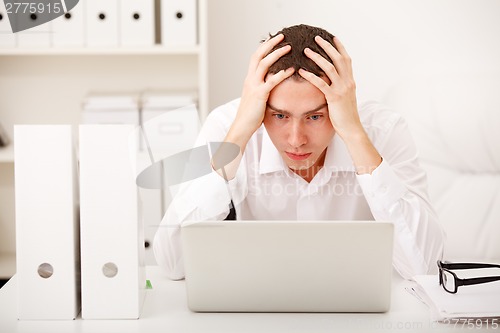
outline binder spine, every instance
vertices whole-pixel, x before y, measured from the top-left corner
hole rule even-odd
[[[80,125],[80,146],[81,220],[82,284],[82,319],[138,319],[144,298],[145,290],[144,243],[142,221],[139,220],[138,191],[135,181],[135,155],[137,151],[137,138],[132,125]]]
[[[18,319],[74,319],[80,311],[79,276],[79,247],[78,190],[76,164],[76,158],[74,154],[71,125],[17,125],[14,130],[15,146],[15,189],[16,211],[16,259],[18,286]]]

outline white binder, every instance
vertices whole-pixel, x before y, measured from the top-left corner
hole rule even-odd
[[[94,47],[103,47],[118,46],[119,35],[118,6],[118,0],[86,0],[85,13],[87,46]]]
[[[135,93],[91,93],[83,100],[83,109],[81,122],[85,124],[129,124],[139,126],[140,115],[139,114],[139,95]]]
[[[17,46],[20,48],[49,48],[51,45],[51,41],[52,23],[51,21],[26,30],[21,31],[16,33],[17,41]]]
[[[159,225],[164,215],[163,202],[162,203],[163,194],[161,189],[149,189],[139,188],[139,196],[142,207],[141,212],[144,225],[145,260],[145,265],[156,265],[157,263],[153,251],[153,240]],[[145,154],[139,154],[138,164],[138,174],[152,164],[150,158]],[[161,170],[159,170],[158,178],[161,179]]]
[[[151,151],[154,161],[157,162],[167,157],[194,147],[195,141],[198,135],[200,122],[195,104],[196,100],[193,93],[185,92],[158,92],[150,91],[143,94],[142,98],[143,106],[141,117],[143,131],[142,135],[141,148],[146,155]],[[165,183],[163,189],[141,189],[141,196],[144,204],[145,232],[146,239],[151,245],[155,234],[166,210],[170,204],[172,199],[171,189]],[[146,264],[157,264],[151,247],[146,249]],[[157,179],[163,179],[161,169]]]
[[[16,46],[16,39],[15,35],[12,31],[10,23],[6,9],[4,3],[4,1],[0,1],[0,48],[12,48]]]
[[[120,14],[119,18],[120,24],[120,44],[123,46],[153,46],[155,42],[154,29],[155,25],[154,16],[154,0],[121,0],[119,10]]]
[[[133,135],[134,125],[79,125],[80,157],[81,239],[82,301],[82,319],[138,319],[145,295],[144,239],[142,222],[138,219],[139,213],[137,187],[135,183],[136,167],[137,136]]]
[[[197,11],[196,0],[161,0],[161,36],[162,44],[166,46],[192,46],[197,45]]]
[[[16,212],[16,250],[18,293],[18,319],[40,319],[54,320],[59,319],[74,319],[80,311],[79,250],[78,200],[78,190],[76,164],[76,158],[74,154],[71,125],[16,125],[14,129],[15,153],[15,190]]]
[[[52,46],[57,47],[83,47],[85,44],[85,26],[84,21],[85,12],[84,8],[86,4],[86,1],[79,1],[79,3],[70,11],[52,21],[53,32],[52,37]]]
[[[142,99],[141,122],[150,147],[156,159],[160,159],[175,154],[193,147],[196,139],[199,135],[200,121],[198,112],[196,106],[196,100],[194,93],[184,92],[157,92],[151,91],[143,94]],[[146,149],[146,143],[141,141],[141,149]]]

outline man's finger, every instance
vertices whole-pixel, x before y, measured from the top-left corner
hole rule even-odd
[[[315,74],[301,68],[298,72],[301,77],[302,77],[309,82],[319,89],[325,96],[326,97],[328,97],[329,89],[330,87],[327,82],[326,82],[321,78],[316,75]]]
[[[340,42],[336,36],[332,42],[335,42],[335,47],[329,42],[317,35],[315,38],[316,43],[325,51],[332,61],[337,71],[340,76],[352,74],[351,59],[343,46]]]
[[[251,59],[249,69],[249,73],[255,72],[261,60],[277,45],[283,40],[284,36],[283,34],[279,34],[261,43],[253,55]]]
[[[308,48],[307,47],[304,51],[305,55],[312,60],[323,70],[330,80],[330,81],[334,82],[338,80],[339,78],[339,74],[336,67],[326,59],[318,53],[315,52]]]
[[[290,45],[286,45],[276,50],[275,50],[268,55],[263,59],[260,62],[256,70],[256,74],[259,79],[264,80],[264,79],[268,72],[270,66],[273,64],[280,58],[291,50],[291,46]]]
[[[269,74],[267,77],[266,82],[265,84],[267,88],[266,90],[270,92],[270,91],[280,83],[291,76],[294,72],[295,71],[293,67],[291,67],[285,70],[282,70],[275,74]]]

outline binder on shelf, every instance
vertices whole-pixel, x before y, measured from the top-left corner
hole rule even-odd
[[[199,133],[200,125],[194,92],[175,92],[147,91],[142,96],[142,107],[141,114],[142,134],[141,149],[147,153],[151,152],[155,162],[193,147]],[[161,190],[141,189],[144,205],[161,205],[161,216],[156,216],[157,209],[149,208],[150,212],[145,217],[145,234],[148,239],[153,239],[158,227],[165,212],[168,208],[172,200],[172,191],[166,184]],[[154,261],[154,255],[147,250],[147,260]],[[160,204],[156,200],[158,191],[161,195]],[[158,179],[163,179],[160,169]]]
[[[17,40],[17,47],[22,48],[50,48],[51,46],[52,22],[47,22],[29,29],[21,31],[15,33]],[[32,14],[32,20],[38,20],[36,14]]]
[[[82,124],[129,124],[139,126],[139,95],[132,93],[91,93],[83,100]]]
[[[118,0],[86,0],[85,12],[86,30],[86,45],[92,47],[107,47],[118,46],[119,36]]]
[[[196,0],[161,0],[161,37],[162,45],[167,46],[193,46],[197,45],[197,11]]]
[[[133,125],[79,125],[80,160],[80,193],[81,203],[80,214],[82,290],[82,319],[135,319],[139,318],[145,295],[144,236],[138,201],[138,190],[135,182],[137,143]]]
[[[70,320],[75,318],[80,310],[80,282],[78,196],[77,170],[71,127],[70,125],[16,125],[14,129],[15,151],[15,199],[16,221],[16,274],[18,285],[17,295],[18,301],[18,319],[44,319],[48,320],[65,319]]]
[[[193,93],[185,92],[158,92],[150,91],[144,93],[141,98],[142,100],[141,121],[143,129],[148,141],[150,147],[157,160],[193,147],[196,139],[199,133],[200,124],[199,115],[196,106],[196,100]],[[144,140],[141,143],[141,149],[146,149],[146,144]]]
[[[5,6],[4,1],[0,1],[0,48],[12,48],[16,46],[16,36],[12,31],[10,23],[7,12]]]
[[[129,124],[138,127],[140,123],[139,102],[139,94],[129,93],[91,93],[83,100],[83,109],[81,121],[82,124]],[[139,138],[139,134],[137,130],[137,138]]]
[[[162,219],[164,214],[163,201],[163,193],[161,189],[151,189],[139,188],[139,195],[141,207],[142,220],[144,224],[145,263],[147,265],[156,265],[157,263],[153,251],[153,247],[152,247],[154,236]],[[138,169],[137,174],[140,174],[141,172],[152,164],[150,158],[143,154],[138,160]],[[162,170],[158,169],[158,179],[162,179]]]
[[[52,21],[53,32],[52,37],[52,46],[57,47],[83,47],[85,44],[85,12],[84,8],[86,4],[86,1],[80,1],[72,10],[57,18]]]
[[[154,29],[155,29],[154,12],[154,0],[121,0],[119,12],[120,30],[120,45],[125,46],[153,46],[155,42]]]

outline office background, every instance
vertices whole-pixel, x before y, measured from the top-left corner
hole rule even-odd
[[[454,158],[462,152],[452,148],[453,156],[448,156],[452,143],[434,146],[429,154],[425,151],[433,142],[418,139],[431,184],[431,198],[437,202],[440,216],[446,226],[454,248],[449,256],[493,259],[500,258],[499,245],[492,245],[500,228],[491,222],[500,216],[499,181],[499,135],[493,130],[500,128],[499,114],[500,100],[496,91],[500,85],[500,2],[496,0],[354,0],[265,0],[245,1],[223,0],[198,0],[198,46],[169,48],[164,51],[150,48],[99,48],[94,51],[81,47],[73,50],[28,48],[22,49],[0,49],[0,121],[9,136],[13,138],[13,124],[23,123],[46,124],[79,124],[83,99],[91,91],[138,91],[148,89],[196,89],[202,119],[216,106],[239,96],[250,56],[261,39],[285,26],[302,23],[324,27],[340,38],[352,57],[359,99],[375,99],[386,103],[416,121],[409,126],[416,136],[420,134],[418,126],[430,118],[418,118],[417,113],[430,104],[421,103],[432,97],[433,106],[455,106],[441,119],[443,128],[453,128],[456,146],[478,163],[468,163],[467,159]],[[3,153],[0,159],[0,274],[6,277],[13,272],[15,248],[14,167],[11,155]],[[455,196],[445,191],[450,185],[459,186]],[[485,134],[484,141],[466,140],[478,134]],[[486,162],[481,164],[483,148]],[[480,125],[473,118],[480,115]],[[432,165],[433,159],[437,160],[437,167]]]

